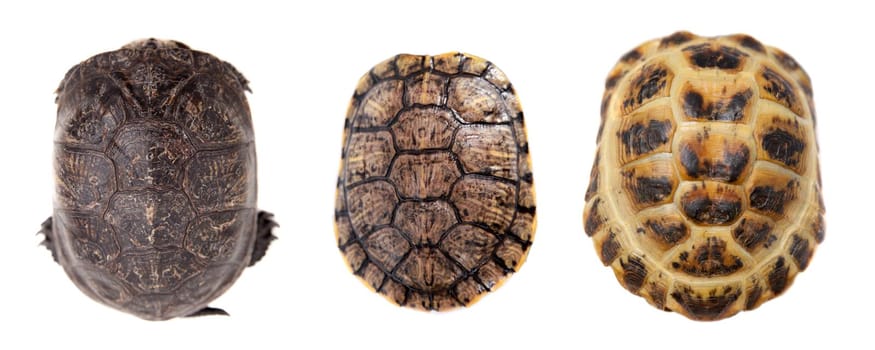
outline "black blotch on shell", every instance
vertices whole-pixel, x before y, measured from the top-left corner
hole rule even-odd
[[[694,91],[687,92],[684,97],[684,112],[688,117],[699,120],[718,121],[737,121],[744,118],[744,110],[753,94],[751,90],[749,89],[744,91],[736,93],[729,99],[728,103],[725,101],[720,101],[710,104],[705,104],[702,95]]]
[[[751,251],[761,244],[769,242],[776,238],[771,232],[772,228],[770,224],[766,222],[758,222],[744,218],[739,223],[739,224],[732,232],[734,239],[747,250]]]
[[[675,290],[671,295],[673,299],[679,303],[694,319],[703,320],[712,320],[719,319],[729,307],[740,297],[741,291],[737,289],[729,287],[724,288],[723,293],[719,295],[717,290],[710,291],[707,296],[702,296],[697,294],[691,289],[687,287]]]
[[[809,241],[795,234],[792,237],[792,242],[789,251],[790,255],[795,259],[800,271],[804,271],[806,269],[813,252],[809,248]]]
[[[663,200],[671,194],[673,190],[673,184],[669,177],[662,176],[660,177],[640,177],[636,178],[634,184],[631,189],[634,193],[637,202],[643,204],[650,204],[657,203]]]
[[[633,62],[641,57],[641,53],[636,49],[633,49],[622,56],[620,59],[623,62],[629,63]]]
[[[736,39],[742,46],[753,50],[761,53],[765,53],[765,47],[759,41],[752,37],[748,35],[739,35]]]
[[[705,243],[695,248],[690,259],[690,255],[685,252],[679,255],[679,260],[672,265],[674,268],[679,269],[692,276],[701,277],[712,277],[729,275],[743,267],[743,263],[739,257],[728,255],[726,248],[726,242],[716,237],[708,237]]]
[[[797,103],[795,90],[790,82],[778,73],[766,67],[760,75],[769,83],[763,87],[763,88],[777,100],[792,110],[795,108]]]
[[[731,183],[737,181],[746,168],[750,160],[750,151],[747,146],[743,145],[730,149],[726,149],[723,153],[723,159],[705,159],[700,163],[701,159],[694,149],[688,144],[682,144],[680,147],[680,161],[686,172],[689,176],[695,179],[704,178],[723,181]]]
[[[784,209],[786,202],[795,198],[795,193],[791,192],[798,186],[797,180],[793,180],[788,183],[787,189],[781,190],[776,189],[772,186],[758,186],[753,188],[749,197],[751,207],[761,211],[774,213],[779,215],[784,213]]]
[[[671,34],[672,35],[665,37],[661,39],[659,47],[662,48],[666,48],[679,45],[687,42],[693,39],[694,35],[688,32],[682,31]]]
[[[706,195],[702,195],[698,193],[693,192],[684,194],[681,200],[681,205],[684,212],[687,216],[699,223],[710,225],[721,225],[731,223],[740,215],[742,207],[740,201],[734,200],[727,200],[719,198],[713,199]]]
[[[646,278],[648,272],[641,258],[636,256],[630,256],[626,262],[621,261],[621,266],[623,269],[623,282],[626,288],[633,293],[637,293],[641,288]]]
[[[610,232],[608,237],[602,244],[600,251],[600,257],[604,265],[607,266],[611,264],[617,256],[617,254],[621,247],[619,243],[616,239],[616,233]]]
[[[601,200],[600,198],[596,198],[593,203],[588,215],[585,219],[585,231],[588,236],[592,236],[598,232],[604,222],[604,218],[600,215],[599,211],[599,207]]]
[[[788,166],[795,166],[799,163],[802,154],[805,148],[805,142],[797,138],[788,132],[782,129],[776,129],[763,135],[761,143],[762,147],[770,157]]]
[[[770,289],[775,295],[777,295],[783,292],[787,286],[788,280],[789,268],[785,265],[785,261],[783,256],[779,256],[772,270],[768,276],[768,281]]]
[[[682,222],[661,222],[654,220],[649,220],[644,223],[650,230],[652,232],[664,242],[670,245],[673,245],[679,242],[689,235],[689,228]]]
[[[716,49],[712,48],[710,44],[702,44],[685,48],[684,51],[691,52],[690,60],[695,65],[702,68],[716,68],[726,70],[733,70],[739,68],[743,61],[746,54],[736,49],[725,46],[721,46]]]
[[[762,294],[762,289],[757,282],[752,289],[748,293],[747,298],[745,302],[745,310],[751,310],[756,307],[759,300]]]
[[[670,139],[670,134],[672,130],[672,124],[670,120],[655,120],[651,119],[646,126],[642,123],[636,123],[619,133],[620,139],[623,144],[626,155],[640,155],[645,154],[667,143]]]

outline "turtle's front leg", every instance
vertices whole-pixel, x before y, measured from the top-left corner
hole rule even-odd
[[[41,229],[37,233],[44,235],[44,239],[40,244],[44,246],[50,251],[55,262],[58,262],[55,243],[56,242],[55,238],[53,234],[53,219],[50,215],[41,225]]]

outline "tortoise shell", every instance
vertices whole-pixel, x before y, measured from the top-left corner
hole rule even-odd
[[[246,79],[230,65],[209,54],[189,49],[183,43],[151,39],[133,42],[119,50],[96,55],[69,70],[57,91],[58,116],[56,121],[54,163],[56,182],[53,217],[45,223],[46,244],[78,288],[95,300],[146,319],[160,320],[212,311],[205,305],[223,293],[237,278],[245,267],[261,258],[271,237],[270,214],[256,212],[256,159],[251,118],[244,90],[248,90]]]
[[[650,41],[625,54],[610,73],[606,83],[596,155],[586,196],[584,225],[603,263],[612,267],[620,284],[658,308],[674,311],[696,320],[719,320],[756,307],[785,291],[799,271],[806,269],[815,248],[824,238],[824,227],[812,91],[809,77],[791,56],[775,48],[767,47],[748,35],[700,37],[685,31],[664,38]]]
[[[336,236],[338,246],[350,268],[368,286],[396,304],[418,309],[441,311],[474,304],[484,293],[494,290],[524,263],[535,229],[535,202],[531,168],[522,111],[512,86],[502,71],[482,58],[459,53],[448,53],[436,56],[398,55],[377,65],[361,78],[351,101],[344,127],[343,147],[336,202]]]

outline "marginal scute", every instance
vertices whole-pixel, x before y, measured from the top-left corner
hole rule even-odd
[[[648,269],[642,257],[631,255],[625,260],[627,261],[620,260],[620,264],[622,268],[622,281],[626,289],[633,293],[637,293],[641,288],[648,274]]]
[[[690,286],[680,285],[671,293],[672,298],[681,306],[689,317],[698,320],[716,320],[727,317],[732,307],[741,295],[741,290],[735,286],[727,286],[721,289],[717,288],[711,289],[696,289]]]
[[[598,248],[600,255],[599,255],[602,262],[605,266],[609,266],[617,258],[618,254],[622,248],[620,244],[617,240],[617,234],[614,232],[609,232],[606,238],[601,242],[595,243],[602,248]]]

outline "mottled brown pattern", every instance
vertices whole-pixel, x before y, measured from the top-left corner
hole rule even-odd
[[[396,157],[390,174],[390,180],[395,184],[400,196],[407,198],[420,199],[441,197],[449,194],[450,188],[461,173],[454,158],[453,154],[447,151],[416,155],[410,154],[403,154]]]
[[[463,121],[467,123],[483,122],[486,123],[500,123],[510,121],[510,117],[507,112],[507,108],[504,104],[497,88],[483,79],[471,77],[457,77],[450,80],[449,93],[449,99],[447,106],[456,111]]]
[[[374,176],[386,176],[392,159],[395,154],[395,149],[393,145],[392,135],[387,131],[380,131],[378,132],[356,133],[350,138],[350,145],[347,151],[345,180],[349,185]]]
[[[475,226],[469,225],[460,225],[450,231],[441,244],[441,249],[448,252],[449,256],[459,263],[468,270],[473,270],[486,262],[492,252],[496,250],[496,244],[499,242],[495,235]]]
[[[806,269],[825,233],[812,84],[809,76],[792,56],[778,49],[770,47],[743,33],[705,38],[683,31],[646,42],[627,52],[608,73],[601,103],[595,158],[585,196],[583,223],[585,233],[592,238],[599,259],[612,268],[621,285],[656,307],[681,314],[695,320],[718,320],[755,308],[786,291],[798,273]]]
[[[504,232],[511,222],[515,209],[515,199],[516,191],[514,185],[489,179],[469,175],[458,180],[451,194],[451,200],[458,209],[462,221],[470,223],[478,223],[484,225],[498,232]]]
[[[364,244],[372,259],[377,263],[385,270],[392,270],[407,253],[410,247],[409,242],[399,230],[391,227],[386,227],[375,232],[368,236]]]
[[[359,81],[347,117],[335,212],[338,246],[355,274],[392,302],[416,309],[441,311],[472,304],[497,286],[522,265],[533,239],[536,209],[529,151],[522,111],[507,76],[492,63],[471,55],[450,53],[437,56],[399,55],[377,65]],[[363,142],[372,135],[381,135],[380,140]]]
[[[519,172],[517,166],[517,159],[518,155],[515,151],[517,146],[514,141],[511,127],[504,125],[489,126],[477,125],[467,125],[458,129],[452,149],[454,153],[458,155],[459,159],[467,173],[477,173],[496,176],[511,180],[518,180]]]
[[[194,314],[229,288],[247,265],[261,257],[271,239],[270,228],[276,225],[271,220],[257,221],[256,200],[256,164],[251,117],[245,95],[247,81],[234,67],[204,52],[192,50],[179,42],[150,39],[133,42],[119,50],[103,53],[83,61],[69,71],[57,90],[58,112],[54,138],[56,181],[55,212],[46,229],[47,245],[74,283],[93,299],[145,319],[161,320]]]
[[[390,119],[394,118],[402,106],[402,100],[404,85],[403,81],[397,80],[388,80],[380,83],[369,90],[360,103],[357,111],[358,115],[354,119],[353,127],[366,127],[385,126]]]
[[[395,141],[400,150],[415,150],[448,148],[458,124],[450,109],[431,106],[433,107],[417,107],[401,112],[396,123],[392,124],[392,133],[395,137]]]
[[[398,205],[393,225],[406,234],[408,238],[413,244],[418,245],[426,244],[431,245],[437,244],[441,239],[442,235],[451,227],[457,223],[457,220],[453,209],[449,203],[444,201],[431,201],[427,202],[409,201]]]

